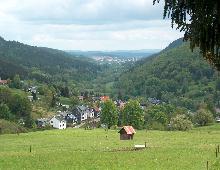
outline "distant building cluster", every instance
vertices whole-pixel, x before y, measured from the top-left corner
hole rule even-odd
[[[71,112],[70,110],[64,111],[58,111],[56,115],[50,118],[45,118],[37,119],[37,123],[38,127],[45,127],[49,125],[55,128],[60,129],[66,129],[68,123],[70,127],[77,127],[77,125],[83,124],[88,120],[99,121],[100,119],[100,113],[101,109],[96,107],[92,108],[91,108],[87,106],[82,105],[75,107]]]
[[[115,63],[120,64],[128,62],[136,62],[138,59],[138,57],[129,57],[131,58],[126,57],[122,57],[118,58],[120,57],[105,56],[93,56],[92,58],[98,62],[101,63],[110,63],[108,64]]]

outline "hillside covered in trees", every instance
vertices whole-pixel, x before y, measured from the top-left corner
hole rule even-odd
[[[212,108],[219,103],[218,95],[220,88],[220,82],[218,77],[218,73],[201,57],[201,55],[197,49],[192,53],[187,42],[182,42],[182,39],[178,39],[169,45],[168,47],[158,54],[151,57],[145,59],[139,62],[132,68],[126,72],[121,75],[116,83],[116,87],[118,90],[119,97],[126,98],[142,96],[145,99],[151,98],[155,98],[160,100],[164,102],[173,104],[177,106],[185,107],[192,110],[197,110],[201,103],[206,103]]]
[[[0,61],[1,65],[0,70],[0,74],[3,79],[12,78],[15,74],[19,74],[23,78],[35,79],[38,81],[47,83],[51,82],[72,80],[77,81],[85,81],[90,80],[95,77],[100,70],[100,67],[90,60],[92,59],[74,57],[62,51],[48,48],[30,46],[14,41],[6,41],[2,38],[0,38]]]

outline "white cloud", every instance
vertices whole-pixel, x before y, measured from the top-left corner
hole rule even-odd
[[[97,50],[104,49],[108,50],[117,49],[136,49],[159,48],[164,48],[167,44],[183,35],[183,34],[171,29],[169,20],[161,20],[163,11],[162,4],[152,6],[152,0],[101,0],[0,0],[0,28],[1,36],[11,40],[16,40],[33,45],[44,46],[62,49],[72,49]]]
[[[152,4],[152,0],[115,0],[83,0],[85,1],[77,0],[16,0],[2,0],[0,10],[10,14],[15,15],[18,19],[32,22],[53,23],[72,23],[91,24],[91,22],[96,24],[98,23],[102,24],[104,23],[124,21],[131,20],[161,19],[162,15],[161,4],[153,6]]]

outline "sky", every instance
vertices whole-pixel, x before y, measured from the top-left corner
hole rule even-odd
[[[0,36],[7,40],[15,40],[29,45],[54,48],[64,50],[127,50],[150,49],[163,49],[171,42],[184,35],[177,30],[171,28],[171,23],[169,19],[163,19],[163,0],[158,4],[153,5],[153,0],[0,0]]]

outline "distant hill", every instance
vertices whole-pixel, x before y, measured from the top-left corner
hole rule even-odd
[[[177,105],[186,107],[190,109],[196,109],[201,102],[205,102],[215,104],[216,100],[216,86],[218,82],[217,72],[203,59],[199,53],[199,50],[191,51],[187,42],[182,42],[182,39],[178,39],[172,43],[165,49],[159,53],[138,62],[135,66],[119,76],[116,86],[119,89],[120,95],[130,97],[141,96],[145,98],[154,97],[163,101]]]
[[[144,50],[125,50],[109,51],[76,51],[78,50],[66,51],[74,55],[79,56],[93,57],[94,56],[106,56],[122,58],[133,58],[131,57],[142,58],[147,57],[151,55],[160,51],[159,49],[148,49]]]
[[[76,81],[81,80],[88,80],[95,76],[100,69],[101,68],[89,59],[85,58],[81,59],[82,58],[75,57],[65,52],[58,50],[47,48],[31,46],[27,45],[14,41],[6,41],[2,38],[0,38],[0,59],[1,63],[0,72],[2,78],[6,78],[10,77],[10,78],[14,76],[14,74],[19,74],[24,77],[29,76],[29,78],[35,78],[39,80],[49,82],[56,78],[61,79],[67,79],[71,78]]]

